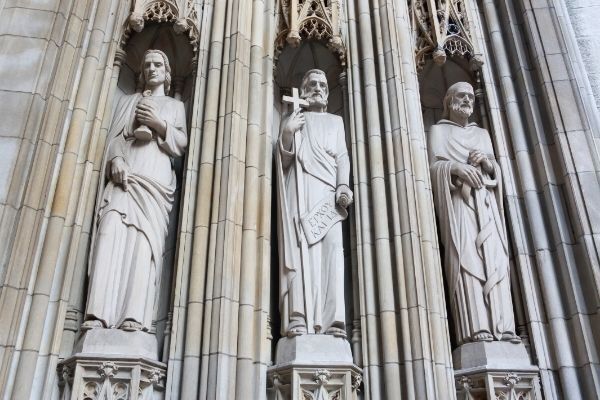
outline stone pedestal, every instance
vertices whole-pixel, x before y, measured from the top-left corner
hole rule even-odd
[[[344,338],[337,338],[330,335],[312,334],[299,336],[292,338],[283,338],[278,341],[276,352],[276,364],[268,369],[268,399],[275,400],[357,400],[357,393],[362,381],[362,371],[353,362],[350,345]]]
[[[457,393],[458,400],[485,400],[489,399],[514,400],[542,400],[539,378],[538,368],[531,363],[524,345],[496,341],[494,342],[481,342],[464,344],[455,350],[453,356]]]
[[[157,352],[157,342],[154,335],[143,332],[127,332],[116,329],[93,329],[83,334],[75,348],[75,355],[59,363],[58,369],[62,400],[164,400],[164,383],[166,375],[166,365],[158,361]]]

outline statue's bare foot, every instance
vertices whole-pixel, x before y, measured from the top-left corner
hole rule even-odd
[[[81,328],[82,331],[85,331],[96,328],[103,328],[105,327],[102,321],[95,319],[90,319],[92,320],[87,320],[82,323]]]
[[[473,335],[473,341],[477,342],[480,341],[484,341],[489,342],[493,341],[493,335],[490,333],[485,331],[481,331]]]
[[[334,337],[345,338],[343,339],[347,338],[347,335],[345,330],[337,327],[331,327],[327,329],[325,333],[329,335],[333,335]]]
[[[521,338],[517,335],[511,332],[506,332],[502,334],[501,339],[503,341],[508,341],[515,344],[518,344],[522,342]]]
[[[142,324],[138,322],[134,321],[127,320],[122,323],[119,328],[122,330],[127,331],[140,331],[144,328]]]

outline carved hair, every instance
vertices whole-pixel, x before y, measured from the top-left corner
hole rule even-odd
[[[300,96],[301,98],[305,98],[305,89],[308,83],[309,77],[313,74],[322,75],[325,79],[327,82],[327,78],[325,72],[319,69],[311,69],[304,74],[300,88]],[[327,92],[329,95],[329,88],[327,83]]]
[[[443,103],[444,108],[442,118],[447,119],[450,117],[450,103],[454,95],[459,92],[461,87],[468,86],[473,92],[473,88],[471,84],[467,82],[457,82],[449,87],[444,98]]]
[[[146,57],[150,54],[159,54],[163,58],[165,70],[165,79],[164,86],[165,94],[169,94],[171,83],[171,69],[168,58],[164,52],[160,50],[152,49],[148,49],[144,54],[142,58],[140,70],[139,80],[142,88],[145,89],[146,83],[144,72],[145,62]]]

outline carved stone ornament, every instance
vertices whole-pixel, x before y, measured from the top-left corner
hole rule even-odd
[[[294,47],[298,47],[302,40],[315,40],[323,42],[338,56],[342,64],[345,64],[345,47],[340,34],[340,22],[341,6],[342,2],[339,0],[280,0],[278,35],[276,41],[276,56],[281,52],[287,43]]]
[[[198,15],[196,1],[192,0],[134,0],[131,13],[128,22],[128,28],[140,33],[144,28],[146,22],[163,23],[172,23],[175,33],[180,34],[187,33],[191,44],[196,52],[199,38],[199,28]]]
[[[94,400],[164,400],[164,388],[166,372],[166,365],[157,362],[126,357],[114,361],[98,355],[76,355],[62,362],[58,365],[61,399]]]
[[[409,0],[412,17],[412,23],[415,41],[416,63],[419,71],[424,67],[427,56],[431,56],[436,64],[441,65],[445,63],[448,56],[457,56],[462,57],[470,61],[472,70],[478,70],[483,63],[481,56],[475,51],[465,0]]]

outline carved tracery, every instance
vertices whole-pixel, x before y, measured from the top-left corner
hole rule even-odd
[[[187,33],[191,44],[196,52],[199,38],[199,27],[197,7],[195,0],[135,0],[132,9],[128,22],[128,28],[140,33],[144,28],[146,22],[165,23],[173,23],[175,33],[180,34]]]
[[[481,57],[476,53],[467,11],[467,0],[409,0],[412,17],[413,35],[415,42],[416,62],[419,72],[424,67],[427,57],[431,56],[438,65],[444,64],[448,56],[456,56],[464,58],[471,62],[471,67],[476,71],[482,64]]]
[[[303,40],[316,40],[325,43],[333,52],[337,54],[342,63],[345,63],[345,48],[341,38],[340,29],[341,0],[279,0],[279,27],[276,42],[277,53],[281,52],[287,43],[294,47],[298,47]]]

